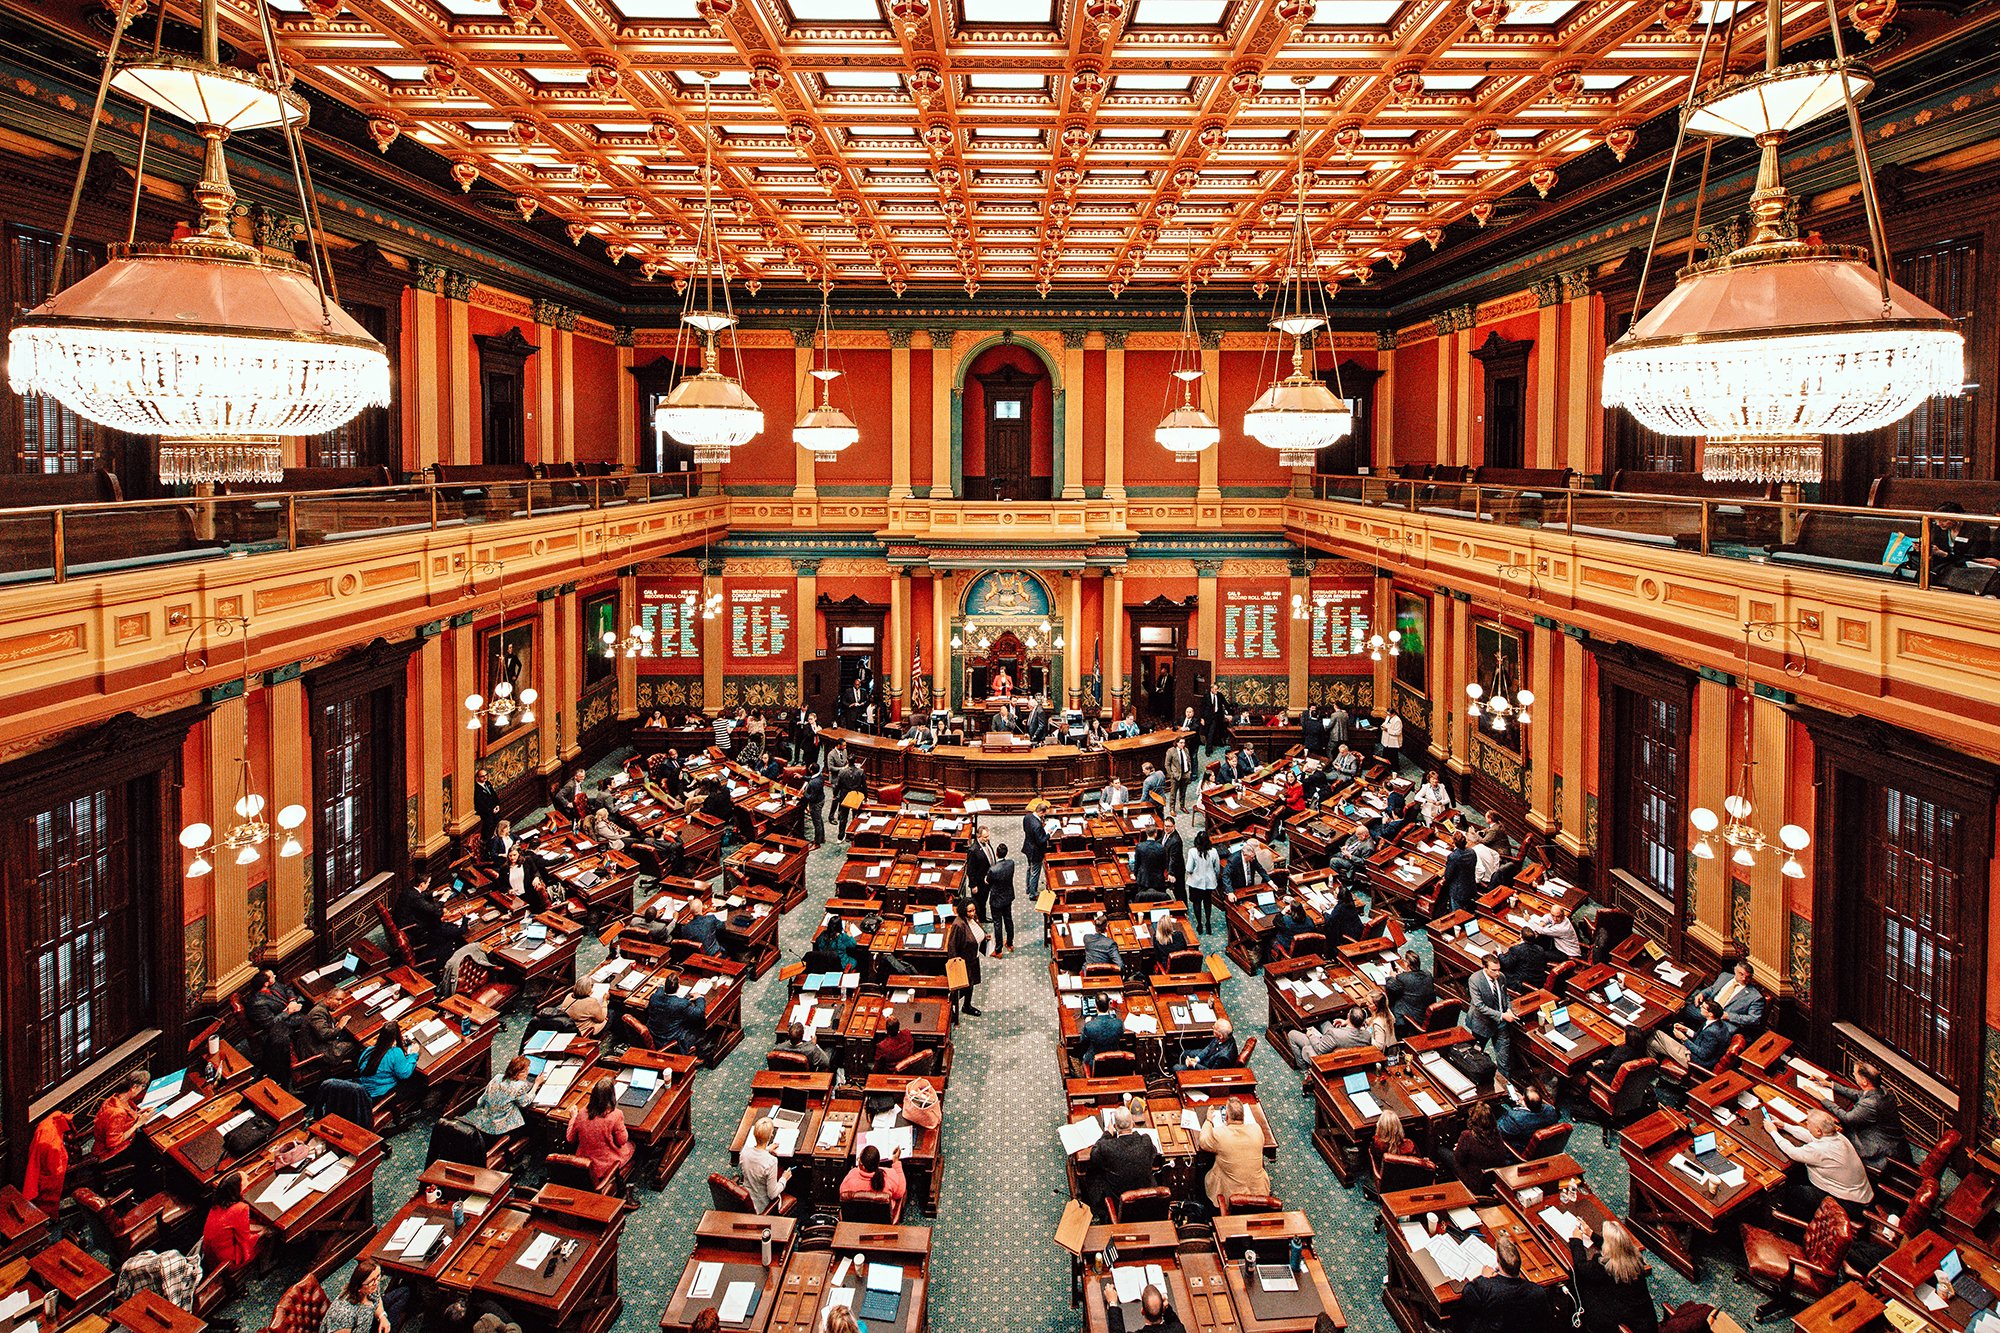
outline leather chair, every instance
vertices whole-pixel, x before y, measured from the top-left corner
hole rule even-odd
[[[1604,1147],[1611,1146],[1614,1134],[1626,1125],[1648,1113],[1655,1101],[1660,1062],[1650,1057],[1625,1061],[1607,1081],[1594,1072],[1587,1074],[1584,1081],[1584,1090],[1590,1105],[1602,1118]]]
[[[601,1187],[594,1183],[591,1164],[587,1158],[574,1154],[562,1152],[549,1154],[546,1159],[547,1183],[615,1197],[624,1196],[629,1180],[629,1164],[615,1172]]]
[[[718,1211],[733,1213],[757,1214],[751,1194],[741,1182],[721,1173],[711,1173],[707,1178],[713,1206]],[[797,1196],[784,1193],[776,1200],[770,1214],[781,1216],[792,1216],[798,1204]]]
[[[1631,935],[1634,928],[1634,917],[1625,909],[1599,908],[1591,918],[1591,947],[1588,955],[1594,963],[1605,961],[1613,949]]]
[[[1327,957],[1330,951],[1327,938],[1324,933],[1317,931],[1307,931],[1299,933],[1293,937],[1287,956],[1293,958],[1318,957]]]
[[[880,1225],[895,1225],[898,1220],[898,1210],[894,1199],[885,1191],[860,1191],[841,1200],[839,1207],[841,1219],[846,1222]]]
[[[106,1234],[108,1254],[119,1263],[142,1250],[160,1248],[161,1239],[192,1214],[192,1208],[171,1193],[159,1192],[135,1202],[130,1190],[106,1197],[86,1187],[77,1187],[71,1194],[81,1210],[97,1221]]]
[[[1809,1223],[1803,1224],[1773,1212],[1771,1220],[1797,1228],[1802,1234],[1797,1242],[1764,1227],[1746,1223],[1740,1229],[1747,1272],[1738,1276],[1738,1283],[1747,1281],[1771,1297],[1754,1312],[1759,1323],[1767,1321],[1782,1308],[1806,1305],[1824,1296],[1842,1283],[1846,1257],[1856,1237],[1856,1227],[1838,1200],[1824,1198]]]
[[[896,1062],[889,1072],[893,1075],[904,1076],[931,1075],[934,1071],[937,1054],[936,1049],[927,1047],[916,1051]]]
[[[1863,1215],[1863,1231],[1866,1238],[1892,1250],[1900,1247],[1905,1241],[1927,1229],[1942,1197],[1942,1184],[1938,1179],[1924,1179],[1907,1202],[1900,1205],[1879,1193],[1875,1202]]]
[[[289,1287],[280,1298],[268,1324],[258,1333],[318,1333],[330,1302],[323,1285],[315,1275],[308,1272]]]
[[[619,1013],[614,1029],[625,1041],[628,1047],[644,1050],[655,1049],[655,1042],[651,1032],[642,1019],[632,1013]]]
[[[1464,1007],[1462,1002],[1454,999],[1444,998],[1432,1003],[1428,1008],[1423,1028],[1424,1033],[1444,1031],[1457,1025],[1461,1011]]]
[[[1086,979],[1100,978],[1105,979],[1113,979],[1122,977],[1123,973],[1122,967],[1118,964],[1110,963],[1090,963],[1084,965],[1081,975]]]
[[[1567,995],[1568,978],[1581,967],[1581,959],[1565,959],[1550,968],[1544,983],[1545,987],[1560,1000]]]
[[[811,1067],[809,1058],[802,1052],[783,1049],[773,1049],[767,1052],[767,1069],[774,1071],[802,1073],[810,1072]]]
[[[1378,1199],[1382,1194],[1416,1188],[1435,1183],[1440,1173],[1434,1161],[1428,1157],[1397,1153],[1384,1154],[1377,1164],[1370,1153],[1372,1176],[1363,1178],[1363,1193]],[[1373,1219],[1374,1231],[1382,1232],[1382,1217],[1378,1208]]]
[[[1188,948],[1176,950],[1169,954],[1164,965],[1164,973],[1171,975],[1189,975],[1203,970],[1206,964],[1200,949]]]
[[[1089,1071],[1089,1076],[1093,1078],[1107,1078],[1127,1076],[1137,1073],[1137,1057],[1132,1051],[1119,1049],[1099,1053]]]
[[[1246,1068],[1258,1044],[1258,1036],[1252,1035],[1240,1046],[1238,1065]]]
[[[1156,1185],[1126,1191],[1105,1200],[1114,1226],[1141,1222],[1170,1220],[1173,1198],[1171,1189],[1166,1186]]]
[[[405,931],[395,920],[387,903],[378,899],[374,907],[392,956],[400,963],[420,973],[423,969],[423,963]]]
[[[453,989],[455,993],[495,1010],[504,1008],[519,991],[514,983],[500,979],[491,965],[469,957],[461,961]]]
[[[1564,1152],[1575,1126],[1568,1122],[1557,1122],[1542,1127],[1534,1132],[1523,1146],[1516,1148],[1510,1143],[1508,1149],[1518,1162],[1535,1161]]]
[[[1946,1131],[1922,1160],[1915,1164],[1891,1161],[1874,1177],[1876,1190],[1889,1196],[1906,1206],[1925,1180],[1939,1180],[1962,1142],[1962,1134],[1955,1129]]]
[[[1231,1194],[1224,1197],[1221,1211],[1225,1214],[1257,1214],[1283,1211],[1282,1201],[1276,1196],[1271,1194]]]

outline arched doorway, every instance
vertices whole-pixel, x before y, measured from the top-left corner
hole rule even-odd
[[[1033,349],[1018,343],[1000,342],[976,354],[965,368],[960,406],[962,494],[966,499],[1004,501],[1045,501],[1054,498],[1056,393],[1046,365]]]

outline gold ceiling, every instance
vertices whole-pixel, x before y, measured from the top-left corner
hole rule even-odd
[[[407,134],[448,158],[462,187],[511,192],[519,210],[554,216],[665,281],[689,265],[702,190],[704,71],[712,73],[714,147],[724,246],[742,281],[906,286],[1266,283],[1283,260],[1292,207],[1300,79],[1306,80],[1309,212],[1328,274],[1348,281],[1468,214],[1483,221],[1494,201],[1524,185],[1560,193],[1565,164],[1590,151],[1625,153],[1635,127],[1681,100],[1711,13],[1719,36],[1730,0],[614,0],[275,0],[288,61],[311,83],[369,115],[379,143]],[[1761,58],[1763,5],[1743,6],[1734,43],[1739,61]],[[234,37],[256,48],[252,0],[223,0]],[[1786,12],[1788,38],[1824,23],[1824,9],[1808,2]]]

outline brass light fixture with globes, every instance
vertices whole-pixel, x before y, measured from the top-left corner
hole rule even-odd
[[[1214,417],[1196,397],[1198,385],[1204,378],[1192,299],[1193,283],[1184,283],[1184,307],[1181,324],[1170,367],[1170,381],[1167,387],[1167,408],[1155,432],[1155,440],[1181,463],[1196,462],[1202,452],[1220,442],[1220,430]],[[1173,402],[1175,380],[1180,385],[1179,404]]]
[[[252,790],[252,768],[246,734],[243,751],[237,759],[237,795],[232,807],[237,821],[219,836],[208,822],[197,821],[184,826],[177,835],[180,846],[194,855],[183,874],[193,880],[210,874],[223,852],[233,853],[232,860],[239,865],[250,865],[261,858],[260,849],[275,836],[272,827],[263,817],[268,804],[264,796]],[[241,697],[249,697],[250,619],[242,616],[193,616],[180,622],[189,625],[189,641],[183,652],[183,669],[192,672],[206,668],[206,658],[192,656],[193,639],[203,625],[213,625],[219,638],[238,634],[242,642]],[[297,831],[304,824],[307,813],[302,805],[290,804],[276,813],[277,831],[282,834],[277,855],[288,860],[303,854]]]

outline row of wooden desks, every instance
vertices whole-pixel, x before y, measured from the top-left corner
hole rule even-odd
[[[1421,1333],[1451,1325],[1466,1285],[1497,1264],[1495,1252],[1502,1239],[1513,1241],[1521,1256],[1521,1277],[1546,1288],[1558,1288],[1569,1280],[1568,1248],[1539,1217],[1533,1224],[1514,1198],[1481,1204],[1464,1184],[1455,1180],[1382,1195],[1381,1204],[1389,1260],[1382,1301],[1403,1333]],[[1590,1204],[1562,1202],[1556,1205],[1596,1224],[1609,1214],[1592,1194]]]
[[[1396,969],[1396,945],[1387,937],[1377,937],[1336,946],[1332,957],[1304,956],[1272,961],[1263,971],[1267,994],[1267,1040],[1275,1053],[1294,1065],[1297,1060],[1289,1040],[1290,1034],[1339,1018],[1358,1007],[1372,1013],[1384,994],[1383,985]]]
[[[834,1304],[850,1305],[871,1333],[926,1333],[931,1234],[928,1228],[839,1222],[827,1248],[801,1248],[795,1221],[789,1217],[708,1211],[695,1228],[695,1245],[660,1320],[664,1333],[686,1333],[702,1310],[717,1309],[726,1328],[753,1333],[818,1333],[825,1309]]]
[[[542,1055],[547,1074],[525,1111],[543,1125],[546,1142],[563,1143],[571,1119],[582,1111],[592,1087],[602,1078],[613,1079],[619,1108],[635,1148],[635,1172],[658,1190],[692,1150],[691,1110],[693,1081],[700,1062],[696,1056],[629,1047],[615,1054],[606,1053],[594,1043],[571,1041]]]
[[[772,1151],[793,1175],[788,1192],[829,1210],[837,1208],[840,1182],[863,1148],[872,1141],[887,1158],[896,1147],[904,1148],[903,1164],[909,1189],[907,1198],[934,1215],[941,1196],[942,1128],[915,1125],[902,1115],[900,1104],[913,1077],[879,1074],[835,1087],[831,1073],[762,1070],[754,1073],[751,1095],[731,1144],[732,1160],[740,1156],[758,1119],[771,1118],[776,1131]],[[932,1080],[941,1102],[946,1092]]]
[[[1198,1142],[1203,1125],[1233,1096],[1243,1105],[1246,1119],[1260,1128],[1265,1158],[1276,1158],[1279,1145],[1257,1095],[1256,1077],[1247,1068],[1215,1070],[1178,1070],[1173,1073],[1171,1094],[1162,1083],[1149,1088],[1146,1080],[1136,1075],[1099,1078],[1081,1077],[1065,1079],[1068,1124],[1075,1127],[1065,1135],[1065,1148],[1073,1141],[1084,1145],[1068,1152],[1071,1193],[1080,1198],[1091,1153],[1090,1142],[1108,1129],[1113,1113],[1120,1108],[1130,1111],[1137,1131],[1152,1139],[1165,1160],[1165,1183],[1181,1195],[1193,1191],[1200,1156]]]
[[[503,1303],[536,1333],[603,1333],[614,1324],[623,1307],[617,1273],[619,1241],[625,1221],[622,1203],[616,1198],[551,1184],[543,1186],[531,1199],[496,1202],[454,1236],[452,1251],[435,1278],[439,1291],[456,1295],[481,1295]]]
[[[1207,970],[1188,974],[1154,974],[1139,982],[1120,977],[1086,977],[1062,971],[1053,961],[1048,967],[1058,1001],[1059,1032],[1063,1050],[1073,1056],[1080,1039],[1086,1002],[1097,1008],[1107,997],[1118,996],[1128,1049],[1135,1050],[1142,1068],[1164,1073],[1178,1065],[1185,1052],[1211,1040],[1217,1023],[1229,1017],[1214,975]]]
[[[1125,1328],[1143,1326],[1139,1297],[1146,1285],[1159,1287],[1185,1326],[1196,1333],[1307,1333],[1320,1328],[1344,1328],[1348,1323],[1312,1244],[1314,1233],[1303,1212],[1291,1212],[1220,1216],[1214,1220],[1214,1249],[1183,1249],[1176,1229],[1170,1221],[1093,1226],[1072,1241],[1074,1295],[1082,1303],[1087,1333],[1106,1333],[1109,1327],[1105,1283],[1111,1283],[1110,1298],[1121,1306]],[[1295,1243],[1301,1248],[1296,1269],[1291,1262]]]
[[[1471,1107],[1481,1102],[1498,1103],[1507,1093],[1497,1077],[1485,1086],[1474,1082],[1449,1062],[1448,1051],[1474,1044],[1473,1036],[1461,1026],[1438,1032],[1413,1034],[1396,1058],[1370,1045],[1311,1056],[1305,1079],[1315,1107],[1314,1145],[1343,1182],[1351,1184],[1363,1170],[1366,1146],[1383,1111],[1393,1111],[1403,1122],[1404,1130],[1429,1156],[1453,1145]]]

